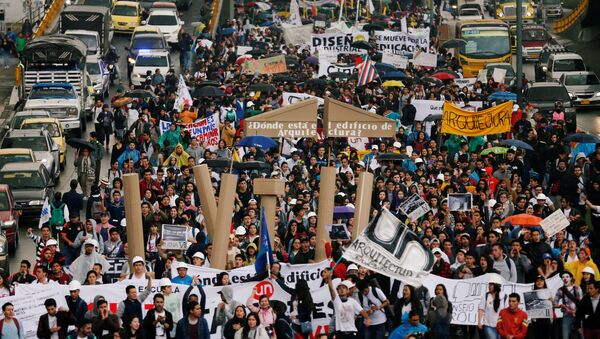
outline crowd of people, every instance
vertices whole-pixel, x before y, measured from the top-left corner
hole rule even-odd
[[[220,225],[230,233],[226,270],[255,264],[258,252],[261,226],[261,198],[253,193],[253,179],[265,177],[284,181],[286,194],[277,200],[273,255],[269,274],[256,275],[255,280],[273,279],[292,296],[291,303],[274,302],[264,295],[258,300],[233,300],[233,289],[227,273],[219,274],[218,285],[223,287],[215,320],[226,339],[290,339],[293,331],[304,338],[310,337],[314,303],[306,280],[288,287],[279,273],[280,266],[314,263],[316,247],[324,245],[332,267],[322,273],[322,286],[329,286],[334,314],[327,336],[339,338],[475,338],[567,338],[571,336],[600,337],[600,313],[597,309],[600,292],[599,273],[593,259],[598,241],[593,227],[600,224],[600,143],[581,153],[563,139],[569,134],[560,104],[551,118],[535,112],[531,106],[513,108],[513,128],[511,133],[467,138],[459,135],[441,135],[438,122],[415,121],[416,108],[410,102],[416,99],[463,101],[485,101],[492,92],[511,90],[491,79],[461,88],[451,80],[438,83],[419,82],[434,70],[408,65],[404,87],[383,87],[379,80],[359,88],[354,78],[342,80],[317,79],[318,64],[303,62],[311,56],[310,48],[286,44],[280,28],[261,26],[260,10],[238,10],[235,19],[221,28],[213,39],[205,28],[190,49],[195,57],[188,59],[186,50],[181,51],[182,74],[191,91],[210,84],[222,89],[224,96],[196,97],[179,112],[175,104],[179,76],[174,70],[150,75],[143,87],[152,94],[143,99],[122,101],[124,90],[119,90],[108,103],[99,98],[93,110],[94,131],[88,136],[91,147],[84,147],[77,153],[76,173],[67,192],[56,192],[51,203],[52,219],[38,231],[26,230],[36,247],[36,262],[22,261],[19,271],[10,276],[0,276],[0,297],[12,296],[15,284],[46,284],[51,281],[70,286],[66,307],[58,307],[55,299],[44,301],[47,313],[39,319],[38,338],[209,338],[211,329],[204,317],[206,299],[200,280],[187,274],[190,265],[210,267],[213,251],[192,168],[209,160],[262,161],[267,165],[258,169],[232,170],[239,176],[231,225]],[[431,294],[425,287],[415,287],[344,260],[342,254],[349,241],[316,242],[320,171],[323,166],[337,167],[335,206],[355,207],[357,177],[367,170],[375,174],[370,214],[373,219],[384,208],[402,217],[401,204],[414,194],[421,196],[431,208],[424,216],[407,224],[436,258],[431,274],[450,279],[467,279],[490,274],[488,289],[478,309],[477,326],[451,325],[453,310],[445,285],[439,284]],[[305,93],[320,97],[330,97],[397,121],[397,132],[393,139],[370,138],[365,151],[349,146],[347,138],[306,138],[281,140],[277,148],[239,147],[245,118],[282,107],[282,92]],[[556,293],[546,293],[554,308],[553,318],[530,319],[520,307],[520,294],[503,294],[502,282],[533,283],[533,289],[547,290],[546,280],[559,274],[564,284]],[[282,53],[296,60],[289,68],[288,77],[241,73],[236,46],[256,46],[264,50],[261,55]],[[133,258],[118,277],[107,277],[111,258],[128,258],[127,225],[123,199],[139,199],[141,205],[145,255]],[[90,305],[78,295],[82,285],[108,284],[118,279],[133,283],[126,287],[127,298],[119,304],[116,313],[111,312],[103,295],[98,295]],[[523,214],[544,218],[561,209],[571,225],[549,238],[539,226],[530,228],[504,221],[507,217]],[[219,147],[211,149],[191,136],[184,125],[217,113],[221,119]],[[397,29],[395,22],[405,16],[411,27],[428,27],[427,10],[405,0],[401,7],[392,7],[387,27]],[[163,250],[161,230],[163,223],[188,226],[188,250]],[[0,302],[4,316],[0,324],[0,334],[6,338],[23,338],[25,330],[14,315],[15,305]],[[439,52],[438,67],[461,73],[456,57],[438,46],[437,27],[442,20],[438,13],[433,21],[430,51]],[[451,211],[446,198],[451,193],[472,193],[471,211]],[[480,152],[499,145],[506,138],[522,140],[534,150],[508,148],[505,154]],[[139,174],[140,197],[125,196],[122,175],[128,173]],[[211,167],[212,186],[218,197],[221,174],[231,171],[229,166]],[[144,314],[142,309],[152,286],[152,278],[160,280],[160,293],[153,295],[153,308]],[[381,153],[400,153],[404,160],[378,161]],[[173,283],[190,286],[182,298],[172,292]],[[256,83],[271,84],[272,90],[252,91],[247,88]],[[338,55],[338,62],[353,64],[355,55]],[[352,233],[353,217],[337,219]],[[170,129],[161,133],[159,121],[171,122]],[[147,284],[140,294],[134,284]],[[103,158],[110,158],[108,168],[102,166]],[[241,25],[250,17],[255,25]],[[201,40],[215,40],[210,47]]]

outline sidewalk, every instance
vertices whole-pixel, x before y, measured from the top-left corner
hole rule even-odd
[[[19,61],[16,57],[12,57],[9,59],[10,63],[9,68],[0,67],[0,135],[4,134],[4,130],[2,127],[11,117],[14,105],[16,102],[15,98],[11,99],[16,93],[14,90],[15,78],[15,71]]]

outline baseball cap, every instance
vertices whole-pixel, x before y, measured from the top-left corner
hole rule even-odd
[[[537,195],[536,200],[547,200],[547,196],[545,194],[541,193]]]
[[[312,211],[308,213],[307,218],[315,217],[318,215],[314,212]]]
[[[246,230],[244,226],[239,226],[236,228],[235,235],[242,235],[242,236],[246,234]]]
[[[81,284],[80,282],[76,280],[72,280],[69,284],[69,291],[81,290]]]
[[[543,256],[544,261],[546,259],[552,259],[552,258],[551,254],[547,253],[544,253]]]
[[[358,162],[357,165],[357,166],[366,167],[364,162],[362,160]]]
[[[401,148],[401,143],[397,141],[393,143],[393,147],[397,148],[397,149]]]
[[[424,163],[423,159],[421,158],[416,158],[415,160],[415,164],[422,163]]]
[[[90,245],[93,246],[95,246],[95,242],[94,239],[87,239],[86,241],[85,239],[84,246]]]
[[[371,148],[373,150],[378,150],[378,146],[376,145],[372,145]]]
[[[251,198],[248,202],[249,204],[252,203],[256,204],[257,202],[257,200],[252,198],[252,200]]]
[[[588,266],[586,266],[582,271],[582,273],[588,273],[594,275],[595,275],[595,273],[593,269],[594,268],[592,268]]]
[[[432,254],[434,254],[434,255],[438,253],[441,254],[439,255],[443,254],[442,250],[441,249],[436,247],[437,248],[433,248],[432,250]]]

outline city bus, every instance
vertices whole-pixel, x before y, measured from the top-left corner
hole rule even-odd
[[[457,56],[465,77],[476,77],[481,69],[488,63],[511,63],[512,56],[509,25],[501,20],[490,19],[492,20],[480,20],[457,22],[456,31],[457,38],[465,41],[465,44],[457,49]]]

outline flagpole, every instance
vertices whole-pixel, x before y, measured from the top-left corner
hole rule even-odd
[[[345,4],[345,0],[342,0],[340,7],[339,18],[338,17],[338,22],[340,22],[342,18],[343,10]]]

